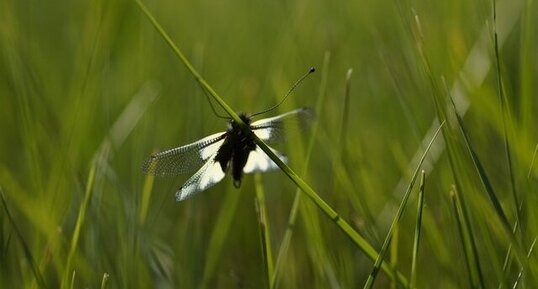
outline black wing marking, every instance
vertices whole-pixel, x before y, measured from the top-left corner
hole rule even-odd
[[[294,128],[305,129],[310,125],[315,117],[315,112],[308,108],[302,107],[274,117],[267,118],[252,122],[250,126],[254,133],[262,140],[269,143],[277,143],[285,140],[285,135],[284,130],[287,129],[293,130]]]
[[[219,182],[224,178],[225,174],[221,167],[219,162],[216,161],[214,157],[210,157],[206,162],[195,174],[188,179],[185,183],[176,193],[176,201],[182,201],[193,196],[194,195],[209,188]]]
[[[192,171],[194,168],[198,168],[203,165],[206,161],[216,153],[227,135],[228,134],[224,132],[213,134],[193,143],[154,154],[149,157],[144,163],[142,167],[143,172],[149,175],[164,176],[178,175]]]

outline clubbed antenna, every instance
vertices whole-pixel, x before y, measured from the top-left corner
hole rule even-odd
[[[296,81],[294,85],[292,86],[283,99],[277,104],[271,107],[260,112],[255,113],[249,116],[251,117],[269,112],[275,109],[280,106],[293,91],[304,79],[312,73],[315,72],[315,68],[313,67],[311,67],[308,72],[303,75],[300,79]]]

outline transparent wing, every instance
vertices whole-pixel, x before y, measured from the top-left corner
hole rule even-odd
[[[306,129],[312,122],[315,117],[315,112],[308,108],[302,107],[274,117],[262,119],[257,121],[252,122],[250,127],[257,136],[264,141],[270,143],[275,143],[282,142],[286,139],[284,131],[287,130],[300,129],[298,130]]]
[[[225,174],[221,167],[219,162],[216,162],[213,155],[192,177],[188,179],[185,183],[176,193],[176,201],[182,201],[193,196],[194,195],[209,188],[219,182],[224,178]]]
[[[249,153],[248,159],[246,164],[243,169],[243,172],[246,173],[263,172],[277,169],[278,167],[260,147],[258,147]],[[287,163],[287,157],[282,153],[272,148],[270,149],[285,163]]]
[[[198,141],[187,145],[171,149],[151,155],[144,163],[142,167],[143,172],[150,175],[163,176],[177,175],[189,172],[201,166],[212,156],[216,153],[223,142],[227,134],[224,132],[213,134]]]

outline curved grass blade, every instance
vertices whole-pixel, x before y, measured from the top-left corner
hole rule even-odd
[[[436,132],[428,145],[425,150],[419,162],[416,167],[411,180],[408,186],[405,194],[403,198],[396,214],[390,227],[387,235],[385,239],[381,250],[375,261],[374,266],[363,288],[372,288],[375,280],[380,269],[389,246],[390,245],[394,230],[399,223],[404,212],[412,189],[417,178],[419,174],[420,169],[430,149],[441,129],[445,123],[444,121],[438,128]]]

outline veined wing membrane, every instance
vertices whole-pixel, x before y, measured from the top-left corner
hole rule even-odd
[[[273,117],[267,118],[252,122],[250,126],[254,133],[262,140],[268,143],[276,143],[284,141],[286,139],[285,135],[285,131],[293,131],[293,129],[306,129],[315,117],[314,111],[308,108],[301,108]]]
[[[189,172],[194,169],[199,168],[211,157],[216,153],[223,142],[227,134],[224,132],[220,132],[206,137],[193,143],[154,154],[145,161],[142,167],[143,172],[150,175],[161,176],[170,176],[177,175]]]
[[[210,158],[192,177],[188,179],[185,183],[176,193],[176,201],[182,201],[193,196],[193,195],[197,193],[205,190],[211,187],[222,180],[226,174],[222,170],[219,162],[215,161],[215,158]]]

